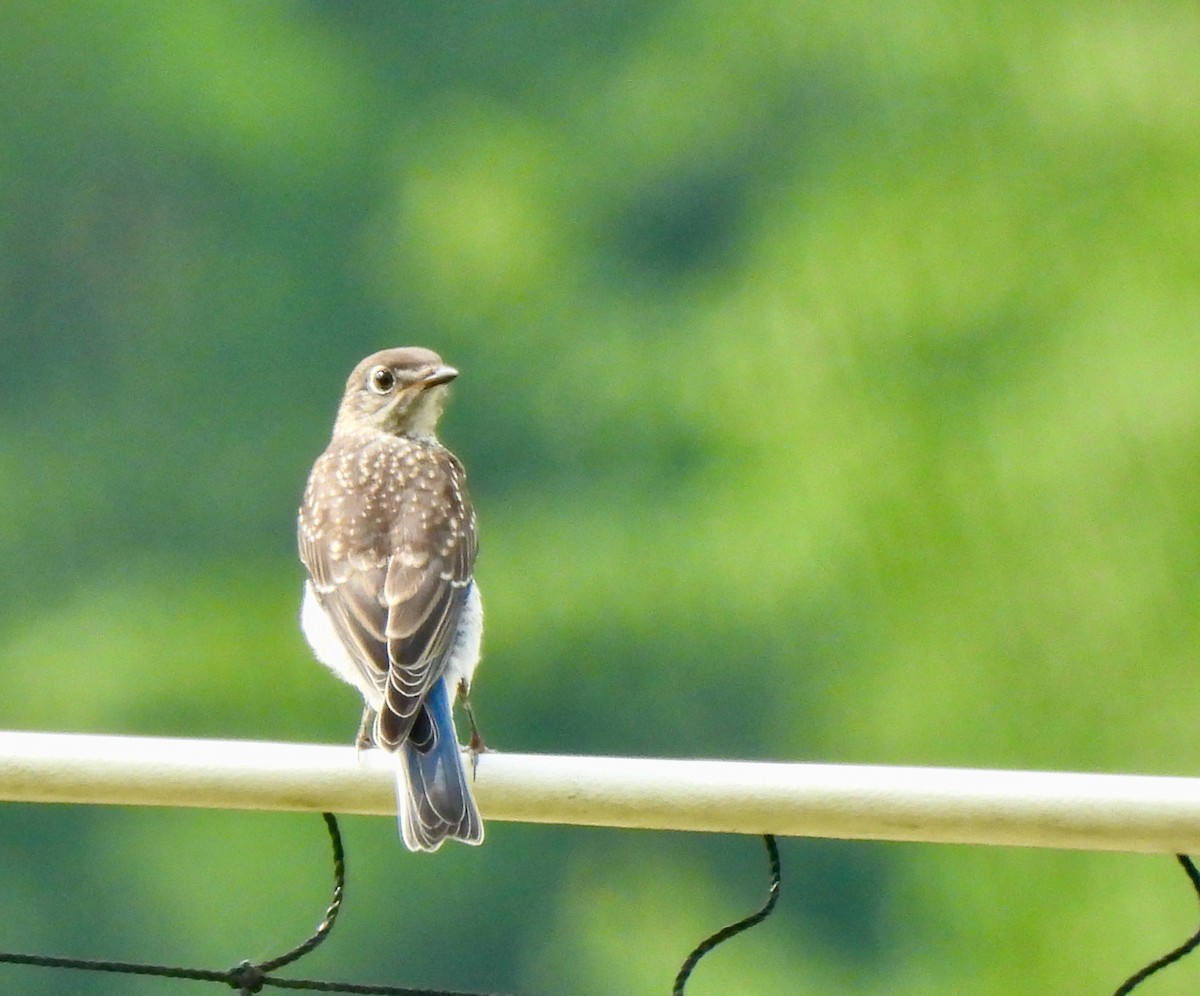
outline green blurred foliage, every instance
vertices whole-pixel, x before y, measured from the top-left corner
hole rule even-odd
[[[1179,3],[614,3],[116,0],[102,4],[8,0],[0,14],[0,725],[14,728],[347,742],[357,724],[356,698],[314,664],[298,633],[293,514],[308,465],[324,444],[345,373],[367,351],[407,342],[432,346],[463,370],[444,432],[469,469],[480,520],[488,636],[475,697],[488,740],[501,749],[1192,773],[1200,755],[1198,590],[1200,450],[1200,7]],[[409,856],[388,820],[349,819],[350,901],[337,935],[298,975],[548,994],[663,993],[691,945],[760,900],[763,863],[754,840],[493,824],[485,847]],[[1168,858],[785,840],[781,915],[702,962],[688,993],[1103,992],[1181,937],[1192,917],[1185,885]],[[327,898],[326,842],[316,817],[11,806],[0,809],[0,948],[221,966],[278,952],[310,930]],[[0,987],[30,993],[161,993],[187,985],[2,969]],[[1193,991],[1198,969],[1181,965],[1155,992]]]

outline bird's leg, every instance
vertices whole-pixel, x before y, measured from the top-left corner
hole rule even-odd
[[[475,715],[469,699],[469,687],[465,681],[460,680],[458,688],[458,695],[468,718],[471,730],[471,735],[468,745],[468,749],[472,756],[472,769],[477,765],[478,755],[488,750],[486,745],[479,731]]]
[[[373,728],[376,717],[376,711],[366,705],[363,712],[359,728],[355,740],[356,751],[359,753],[374,746],[372,735]]]

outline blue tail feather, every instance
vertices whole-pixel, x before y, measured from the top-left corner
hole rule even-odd
[[[481,844],[484,834],[482,819],[473,797],[454,728],[452,706],[446,682],[442,677],[431,689],[410,735],[399,748],[397,762],[397,798],[400,833],[409,850],[434,851],[445,839],[452,838],[472,844]]]

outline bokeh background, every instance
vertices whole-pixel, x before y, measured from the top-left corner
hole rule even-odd
[[[296,628],[301,571],[294,554],[294,508],[352,364],[380,346],[423,343],[461,367],[443,436],[466,462],[480,518],[488,637],[474,698],[486,736],[498,749],[1195,774],[1200,768],[1200,575],[1200,8],[1195,3],[1027,2],[495,2],[7,0],[0,7],[0,726],[20,729],[349,743],[358,700],[313,662]],[[348,818],[350,900],[334,938],[293,975],[531,994],[662,994],[695,941],[761,902],[765,865],[756,839],[489,824],[487,846],[408,855],[388,819]],[[1103,993],[1192,930],[1194,898],[1169,857],[787,840],[781,914],[703,961],[688,993]],[[315,925],[328,895],[327,841],[316,816],[0,806],[0,948],[220,966],[286,949]],[[27,993],[184,993],[197,985],[1,968],[0,990]],[[1195,992],[1200,968],[1184,964],[1154,983],[1154,993]]]

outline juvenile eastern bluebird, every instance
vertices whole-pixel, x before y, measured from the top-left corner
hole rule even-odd
[[[435,432],[450,382],[458,373],[430,349],[407,347],[380,351],[361,361],[349,377],[328,447],[312,467],[298,516],[299,553],[308,573],[301,615],[302,630],[319,660],[362,693],[365,704],[358,740],[359,747],[377,746],[395,755],[400,834],[409,850],[436,850],[447,837],[478,845],[484,839],[483,823],[469,784],[454,726],[452,704],[457,695],[466,696],[479,655],[483,606],[472,574],[477,550],[475,522],[461,462],[438,442]]]

